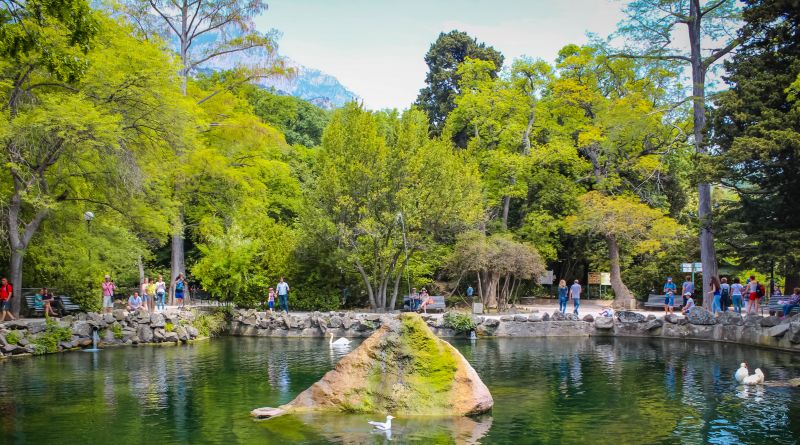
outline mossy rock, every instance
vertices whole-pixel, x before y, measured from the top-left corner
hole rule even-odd
[[[365,413],[390,413],[394,415],[469,415],[482,413],[491,409],[493,402],[491,395],[472,367],[454,347],[434,335],[418,314],[404,314],[384,325],[356,349],[340,360],[334,369],[288,404],[280,408],[288,412],[323,410]]]

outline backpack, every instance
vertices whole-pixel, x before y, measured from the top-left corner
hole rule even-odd
[[[176,290],[183,291],[184,289],[184,282],[181,280],[176,283]]]
[[[765,293],[765,289],[764,285],[759,283],[757,287],[756,292],[758,298],[762,298],[763,297]]]
[[[729,295],[729,288],[727,287],[722,287],[721,290],[721,297],[723,300],[727,298]]]

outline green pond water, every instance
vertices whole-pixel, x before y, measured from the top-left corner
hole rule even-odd
[[[258,422],[248,416],[251,408],[285,404],[329,370],[344,353],[330,350],[325,339],[225,338],[182,346],[113,348],[95,354],[82,352],[0,361],[0,443],[56,444],[218,444],[247,443],[259,444],[466,443],[500,444],[569,443],[620,444],[728,443],[787,444],[800,441],[800,390],[774,386],[745,389],[736,385],[732,375],[742,360],[765,370],[768,382],[800,377],[800,355],[730,345],[669,340],[578,338],[467,340],[453,341],[480,374],[495,398],[493,413],[476,418],[396,418],[391,435],[373,432],[367,421],[381,416],[336,414],[289,416]]]

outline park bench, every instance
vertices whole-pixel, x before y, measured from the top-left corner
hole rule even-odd
[[[44,306],[38,309],[35,305],[35,294],[29,295],[22,295],[25,299],[28,310],[28,317],[41,316],[44,314]]]
[[[54,311],[58,312],[62,315],[67,315],[67,314],[80,311],[80,306],[72,302],[70,298],[65,295],[61,295],[54,298],[53,302],[51,304]],[[22,295],[25,299],[28,310],[28,315],[32,317],[35,316],[40,316],[44,315],[44,307],[38,308],[35,305],[35,294]]]
[[[783,310],[783,304],[780,304],[780,301],[787,300],[789,299],[788,295],[787,297],[771,297],[767,305],[767,310],[769,314],[777,314]],[[800,313],[800,307],[795,307],[789,312],[794,313]],[[783,315],[789,315],[788,313]],[[763,309],[764,305],[761,306]]]
[[[656,308],[663,309],[665,300],[666,300],[666,295],[649,294],[647,302],[644,303],[645,308]],[[684,303],[683,296],[675,295],[674,300],[674,307],[682,307]]]
[[[81,310],[80,306],[72,302],[70,298],[65,295],[58,297],[61,301],[62,308],[61,309],[62,315],[64,315],[75,312],[79,312]]]
[[[444,296],[429,296],[434,301],[426,306],[426,311],[437,311],[437,310],[442,312],[446,309],[445,298]],[[407,296],[403,298],[403,309],[406,311],[411,311],[411,302],[410,297]]]

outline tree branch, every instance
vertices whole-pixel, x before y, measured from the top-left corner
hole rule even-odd
[[[723,48],[719,49],[715,51],[708,57],[702,61],[702,65],[704,69],[706,69],[719,59],[730,52],[742,43],[744,39],[740,37],[733,40],[727,45]]]

